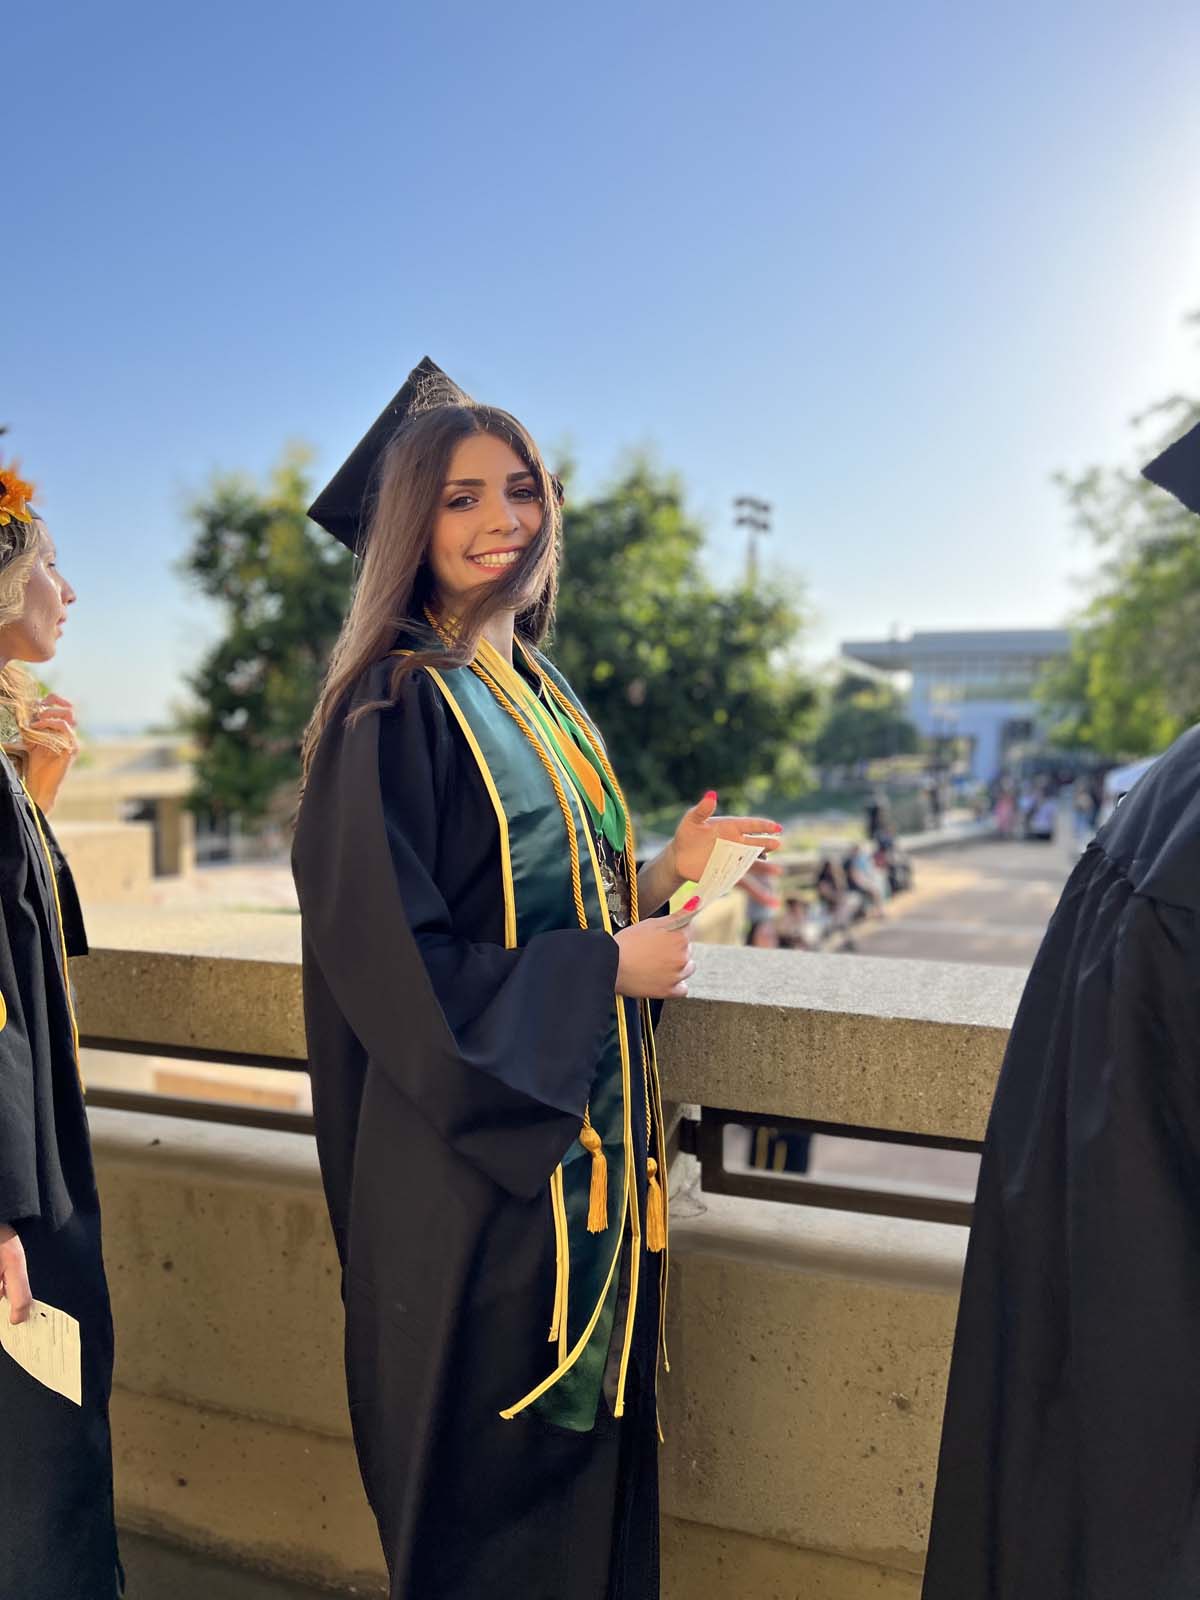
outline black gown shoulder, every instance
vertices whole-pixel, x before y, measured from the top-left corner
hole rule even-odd
[[[1200,1229],[1200,768],[1200,732],[1187,734],[1136,786],[1074,870],[1030,974],[1002,1069],[987,1132],[951,1369],[924,1600],[1075,1600],[1126,1600],[1134,1594],[1173,1600],[1200,1592],[1200,1506],[1194,1493],[1196,1441],[1200,1434]]]
[[[395,702],[331,724],[315,755],[299,815],[292,860],[302,910],[306,1014],[318,1128],[336,1232],[348,1213],[361,1096],[371,1071],[382,1075],[466,1161],[513,1194],[530,1199],[540,1193],[579,1129],[611,1015],[617,963],[616,943],[600,930],[565,929],[539,934],[523,948],[505,948],[497,821],[481,779],[429,675],[418,670],[404,678]],[[389,692],[390,661],[364,674],[349,707],[373,706]]]
[[[87,949],[73,882],[44,822],[6,759],[0,757],[0,1164],[0,1219],[14,1224],[30,1219],[61,1227],[78,1205],[95,1210],[96,1196],[82,1091],[79,1076],[64,954]]]

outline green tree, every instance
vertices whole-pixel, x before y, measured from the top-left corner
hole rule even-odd
[[[351,586],[352,557],[306,518],[305,509],[312,499],[307,450],[297,447],[286,452],[263,488],[241,475],[219,474],[188,511],[194,537],[181,566],[188,579],[224,612],[225,633],[189,680],[197,705],[189,720],[197,745],[195,803],[219,816],[238,815],[249,823],[265,818],[279,798],[290,807],[299,779],[299,744],[345,611]]]
[[[813,747],[813,759],[821,767],[853,766],[865,761],[915,753],[919,747],[918,731],[905,714],[902,698],[890,685],[859,674],[845,672],[834,685],[829,697],[824,718]]]
[[[1100,558],[1092,599],[1075,622],[1070,655],[1046,670],[1037,693],[1048,713],[1050,739],[1060,745],[1088,748],[1113,757],[1156,753],[1200,718],[1200,541],[1195,517],[1135,472],[1093,468],[1076,478],[1060,477],[1077,524],[1090,536]],[[1165,422],[1163,444],[1200,420],[1200,403],[1175,396],[1148,414]]]
[[[721,590],[706,577],[701,564],[702,530],[686,516],[679,482],[638,459],[607,494],[565,509],[564,565],[553,654],[603,729],[615,766],[639,811],[696,799],[710,787],[731,801],[759,780],[796,781],[804,766],[797,752],[807,732],[814,693],[792,657],[803,620],[796,599],[782,593],[765,594],[743,586]]]

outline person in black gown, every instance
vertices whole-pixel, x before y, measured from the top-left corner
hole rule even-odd
[[[1200,894],[1200,728],[1192,728],[1139,780],[1081,858],[1060,901],[1027,984],[1000,1077],[986,1137],[949,1384],[923,1600],[1191,1600],[1200,1593]],[[1146,469],[1147,476],[1200,512],[1200,433],[1197,428]]]
[[[12,466],[0,466],[0,1150],[0,1317],[19,1324],[29,1316],[31,1296],[79,1319],[82,1356],[82,1405],[45,1388],[0,1350],[0,1590],[18,1600],[113,1600],[122,1587],[114,1523],[108,1406],[112,1366],[112,1327],[101,1251],[100,1220],[79,1070],[77,1035],[67,975],[67,958],[86,954],[86,940],[74,885],[46,818],[77,748],[70,704],[55,695],[38,699],[19,662],[45,662],[52,657],[74,593],[59,570],[53,540],[30,506],[31,492]]]
[[[302,912],[306,1017],[319,1153],[343,1273],[350,1410],[365,1485],[378,1522],[396,1600],[468,1600],[485,1594],[533,1600],[652,1600],[659,1593],[656,1386],[660,1361],[666,1230],[663,1131],[648,1001],[683,994],[692,969],[685,916],[640,918],[701,872],[715,840],[777,832],[765,819],[716,818],[711,794],[686,815],[668,851],[637,873],[627,808],[599,736],[566,683],[536,647],[550,623],[558,569],[559,492],[527,432],[507,414],[472,403],[430,363],[424,361],[312,509],[312,518],[365,555],[354,599],[310,732],[293,859]]]

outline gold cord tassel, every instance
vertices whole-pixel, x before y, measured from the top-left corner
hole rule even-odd
[[[657,1175],[658,1169],[656,1160],[651,1156],[647,1161],[648,1184],[646,1218],[646,1247],[650,1253],[661,1253],[666,1247],[666,1234],[665,1211],[662,1191]]]
[[[601,1233],[606,1231],[608,1226],[608,1179],[607,1162],[600,1137],[589,1121],[585,1121],[579,1140],[591,1157],[591,1178],[587,1230],[591,1233]]]

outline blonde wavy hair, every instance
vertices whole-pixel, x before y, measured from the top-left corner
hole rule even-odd
[[[39,745],[58,751],[68,749],[68,742],[60,733],[32,728],[40,699],[39,685],[27,668],[18,661],[10,660],[0,668],[0,739],[6,752],[20,760],[32,745]],[[26,587],[45,542],[45,530],[41,520],[34,516],[28,521],[14,518],[0,528],[0,629],[20,620],[24,612]]]

